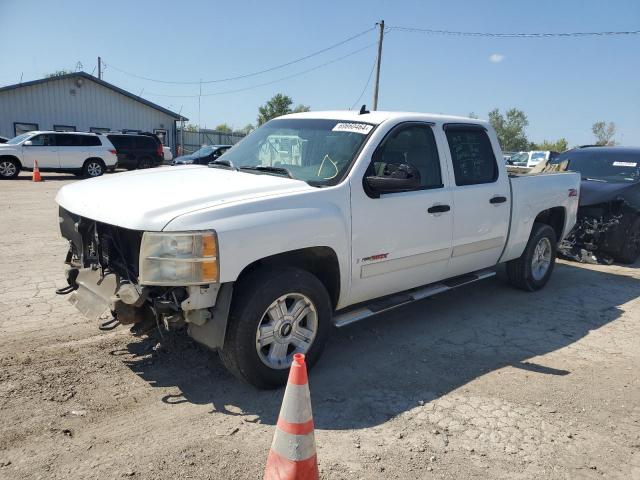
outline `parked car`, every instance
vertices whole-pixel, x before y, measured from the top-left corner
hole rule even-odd
[[[194,153],[180,156],[175,158],[173,162],[174,165],[196,164],[205,165],[216,160],[232,147],[231,145],[204,145]]]
[[[529,151],[528,154],[527,167],[534,167],[542,161],[551,161],[556,158],[559,154],[558,152],[550,151]]]
[[[518,153],[513,153],[510,158],[511,164],[512,165],[520,167],[527,167],[529,162],[529,158],[530,158],[529,152],[516,152]]]
[[[131,133],[108,133],[106,135],[116,148],[118,153],[118,168],[125,168],[129,170],[155,167],[162,164],[164,160],[163,146],[160,140],[155,134],[149,133],[129,134]]]
[[[7,142],[9,139],[5,137],[1,136],[0,137],[0,144],[2,144],[7,143]]]
[[[553,272],[557,244],[575,224],[580,178],[576,173],[508,176],[496,134],[488,122],[425,113],[351,112],[311,112],[282,116],[259,127],[224,155],[224,163],[138,174],[125,174],[63,186],[57,196],[61,234],[70,241],[67,276],[73,304],[94,320],[110,309],[120,323],[169,329],[186,326],[193,339],[219,352],[226,367],[237,376],[258,387],[272,387],[284,384],[294,353],[304,353],[310,366],[318,360],[332,325],[343,326],[389,309],[494,275],[493,267],[505,261],[509,281],[527,292],[543,288]],[[271,148],[271,140],[285,135],[298,140],[278,149]],[[135,203],[127,195],[111,195],[115,191],[136,191]]]
[[[602,261],[609,264],[613,259],[623,263],[634,263],[640,255],[640,147],[607,147],[589,146],[570,150],[547,162],[540,171],[575,171],[581,174],[582,182],[577,224],[561,247],[561,251],[565,256],[584,262]]]
[[[11,179],[16,178],[21,170],[32,170],[36,160],[40,171],[45,172],[68,172],[87,177],[96,177],[102,175],[107,169],[114,170],[117,162],[116,150],[111,142],[104,136],[92,133],[39,131],[31,131],[13,138],[4,144],[0,144],[0,179]]]
[[[166,146],[163,146],[163,163],[167,164],[167,163],[171,164],[173,160],[173,154],[170,147]]]

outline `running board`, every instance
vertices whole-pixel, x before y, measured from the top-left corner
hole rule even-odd
[[[404,305],[450,290],[457,287],[495,276],[496,272],[492,270],[486,269],[479,271],[448,279],[439,283],[432,284],[378,299],[374,300],[366,305],[343,311],[334,315],[333,320],[335,326],[339,328],[395,308]]]

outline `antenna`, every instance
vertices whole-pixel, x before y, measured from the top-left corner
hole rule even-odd
[[[366,109],[366,105],[364,104],[360,107],[359,115],[367,114],[371,112]]]

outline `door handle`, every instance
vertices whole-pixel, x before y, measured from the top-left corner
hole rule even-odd
[[[434,205],[430,207],[427,209],[428,213],[441,213],[445,212],[450,211],[450,206],[448,205]]]
[[[507,201],[507,198],[503,196],[494,196],[496,197],[492,197],[489,201],[491,204],[495,204],[504,203]]]

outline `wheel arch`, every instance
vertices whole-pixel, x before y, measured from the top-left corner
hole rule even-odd
[[[559,241],[562,239],[564,231],[566,219],[566,211],[564,207],[560,206],[550,208],[539,213],[534,219],[534,223],[543,223],[552,227],[556,235],[556,239]]]
[[[16,162],[18,166],[18,167],[21,171],[23,167],[22,163],[19,158],[13,155],[0,155],[0,161],[3,160],[11,160]]]
[[[256,260],[248,265],[243,269],[235,282],[235,286],[241,284],[242,280],[258,269],[266,267],[286,267],[299,268],[308,272],[316,276],[325,287],[330,297],[334,310],[338,304],[341,286],[339,261],[336,253],[331,247],[323,246],[317,247],[310,247],[298,249],[276,254]]]

